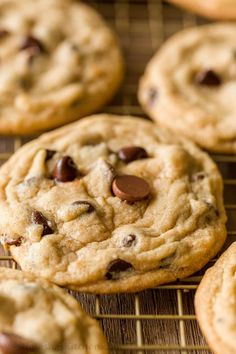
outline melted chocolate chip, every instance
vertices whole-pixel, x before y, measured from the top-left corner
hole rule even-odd
[[[0,39],[2,39],[6,37],[9,33],[10,32],[3,28],[0,28]]]
[[[78,175],[78,171],[76,166],[74,162],[70,156],[63,156],[57,163],[53,171],[53,176],[57,181],[62,182],[66,182],[73,181]]]
[[[12,239],[7,239],[5,240],[5,244],[9,246],[13,246],[13,245],[17,247],[19,247],[21,245],[23,238],[21,237],[15,239],[14,238]]]
[[[91,213],[95,211],[95,209],[93,205],[87,201],[76,201],[71,204],[73,205],[82,205],[87,206],[87,210],[86,211],[87,213]]]
[[[31,55],[34,54],[38,54],[45,53],[45,48],[41,41],[36,38],[32,36],[28,36],[24,38],[21,44],[19,49],[22,50],[30,50]]]
[[[49,226],[48,221],[42,213],[38,211],[33,211],[32,216],[32,220],[35,224],[42,225],[43,227],[43,231],[42,236],[48,235],[49,234],[53,234],[53,231],[51,227]]]
[[[24,90],[29,90],[32,84],[31,79],[28,77],[23,77],[18,80],[18,81],[20,88],[22,88]]]
[[[136,240],[136,236],[132,234],[130,235],[125,236],[125,237],[122,242],[122,246],[125,247],[130,247],[134,244]]]
[[[195,76],[195,82],[200,85],[213,86],[219,86],[221,83],[221,79],[219,75],[212,70],[206,70],[198,72]]]
[[[5,332],[0,332],[0,352],[3,354],[23,354],[34,353],[38,352],[39,348],[37,344],[34,342],[28,339],[22,337],[13,333]]]
[[[118,176],[114,178],[112,185],[112,190],[115,196],[116,196],[122,200],[125,200],[131,202],[139,201],[144,199],[147,198],[150,193],[150,188],[148,183],[143,179],[139,177],[131,175],[124,175],[122,176]]]
[[[126,146],[128,147],[124,147],[118,151],[118,155],[119,159],[126,163],[128,163],[135,160],[147,158],[148,156],[148,155],[145,149],[139,146]]]
[[[46,161],[50,160],[57,152],[58,151],[46,149]]]
[[[129,263],[125,261],[120,259],[117,259],[113,261],[108,265],[108,271],[107,269],[106,277],[108,280],[112,279],[114,274],[117,273],[123,272],[133,267],[132,266],[130,263]]]

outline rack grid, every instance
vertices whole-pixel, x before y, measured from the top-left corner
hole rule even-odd
[[[111,354],[120,353],[128,354],[183,353],[207,354],[211,353],[199,329],[194,312],[193,300],[195,291],[205,269],[215,263],[215,258],[204,269],[191,277],[181,281],[145,291],[138,294],[98,295],[79,294],[71,292],[82,304],[89,313],[100,321],[110,344]],[[138,104],[136,96],[138,81],[143,72],[145,65],[164,40],[174,33],[186,27],[204,24],[206,20],[202,19],[159,0],[97,0],[99,1],[86,1],[98,10],[116,30],[121,40],[126,60],[126,77],[122,88],[114,100],[103,111],[118,114],[128,114],[145,116]],[[228,221],[228,238],[224,250],[231,242],[236,241],[236,222],[234,218],[236,207],[236,155],[212,155],[221,170],[224,180],[224,192]],[[31,137],[4,137],[0,136],[0,163],[4,163],[20,146],[33,138]],[[0,265],[16,268],[16,264],[9,255],[0,253]]]

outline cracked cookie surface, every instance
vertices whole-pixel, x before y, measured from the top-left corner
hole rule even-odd
[[[23,269],[62,285],[82,291],[104,293],[140,290],[187,276],[201,268],[221,247],[226,237],[225,224],[226,219],[222,198],[222,179],[214,162],[203,152],[190,142],[162,130],[152,123],[140,118],[105,115],[98,115],[85,118],[78,122],[44,135],[22,147],[0,170],[0,224],[1,242],[10,249],[13,256]]]
[[[236,242],[234,242],[219,259],[214,266],[207,271],[197,291],[195,299],[195,303],[197,318],[201,328],[213,352],[217,354],[234,354],[236,351]]]
[[[0,0],[0,50],[1,54],[0,71],[0,134],[24,134],[35,133],[64,124],[94,112],[104,105],[113,95],[117,89],[123,76],[123,60],[115,35],[98,14],[90,7],[75,0],[26,0],[22,1],[14,0]]]
[[[4,268],[0,268],[0,352],[3,354],[107,354],[108,352],[106,341],[97,322],[89,317],[81,308],[78,302],[65,291],[56,286],[41,279],[40,280],[29,274],[16,270]]]
[[[236,31],[236,24],[213,24],[187,29],[176,34],[165,43],[150,61],[140,82],[139,91],[139,99],[144,109],[151,117],[162,125],[191,139],[204,148],[215,152],[236,153],[236,123],[235,119],[236,109],[235,100],[236,78],[236,61],[235,57],[236,49],[235,39]]]

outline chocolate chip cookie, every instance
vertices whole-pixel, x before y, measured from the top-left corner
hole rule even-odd
[[[199,15],[207,17],[213,19],[232,20],[236,20],[236,1],[234,0],[193,0],[195,1],[189,0],[166,0],[172,3],[183,7]]]
[[[0,134],[24,134],[35,133],[61,125],[96,111],[101,107],[113,96],[121,81],[123,73],[123,64],[121,52],[115,36],[102,19],[92,8],[76,0],[26,0],[22,1],[14,0],[1,0],[0,7]]]
[[[213,352],[217,354],[232,354],[236,353],[236,242],[234,242],[224,254],[220,258],[212,268],[207,271],[197,291],[195,299],[196,314],[201,328]]]
[[[44,135],[22,147],[0,170],[0,231],[2,244],[10,250],[13,256],[23,269],[61,285],[81,291],[101,293],[136,291],[185,277],[200,269],[212,257],[219,251],[226,237],[225,224],[226,219],[222,198],[222,180],[214,161],[190,142],[160,129],[151,122],[138,118],[107,115],[99,115],[86,118],[76,123]]]
[[[43,280],[36,279],[31,275],[13,269],[0,268],[0,353],[5,354],[107,354],[108,350],[106,342],[101,330],[97,322],[86,315],[76,300],[62,289]]]
[[[236,122],[235,118],[236,112],[235,96],[236,84],[236,45],[235,41],[236,29],[236,24],[213,24],[184,30],[170,38],[155,55],[148,65],[144,75],[141,80],[139,90],[139,99],[145,111],[154,119],[164,126],[168,127],[177,133],[189,137],[202,147],[215,152],[236,153]]]

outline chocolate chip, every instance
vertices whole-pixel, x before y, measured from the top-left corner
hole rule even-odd
[[[21,244],[23,239],[24,238],[20,237],[15,239],[14,238],[10,239],[6,239],[5,242],[6,245],[10,246],[15,245],[13,246],[19,247]]]
[[[57,181],[62,182],[67,182],[72,181],[77,177],[78,173],[78,172],[77,168],[74,162],[70,156],[63,156],[57,163],[53,171],[53,176]]]
[[[20,78],[18,82],[20,87],[24,90],[29,90],[31,86],[32,83],[30,78],[28,77],[24,77]]]
[[[118,155],[119,159],[126,163],[139,159],[143,159],[148,157],[148,155],[145,149],[139,146],[126,146],[128,147],[124,147],[118,151]]]
[[[122,244],[123,247],[131,247],[134,243],[136,240],[136,236],[131,234],[129,235],[128,235],[123,239]]]
[[[156,100],[158,96],[158,92],[156,88],[152,87],[151,87],[148,92],[148,102],[150,106],[152,106]]]
[[[87,201],[76,201],[71,204],[73,205],[82,205],[87,206],[87,210],[86,211],[87,213],[91,213],[95,211],[95,209],[93,205]]]
[[[131,202],[138,201],[144,199],[148,196],[150,192],[150,188],[148,183],[143,179],[139,177],[131,175],[124,175],[122,176],[117,176],[113,181],[112,186],[112,190],[115,196],[116,196],[122,200],[131,201]]]
[[[36,343],[32,341],[22,337],[16,334],[7,332],[0,332],[0,352],[3,354],[22,354],[33,353],[38,352],[39,348],[37,344]]]
[[[198,72],[195,76],[195,81],[197,84],[209,86],[219,86],[221,83],[221,79],[217,73],[216,73],[212,70],[205,70]]]
[[[6,37],[9,33],[10,32],[3,28],[0,28],[0,39],[2,39]]]
[[[53,231],[51,227],[49,226],[48,221],[42,213],[38,211],[33,211],[32,216],[32,220],[35,224],[42,225],[43,227],[43,231],[42,236],[48,235],[49,234],[53,234]]]
[[[106,277],[108,280],[112,279],[115,273],[118,273],[123,272],[133,267],[132,266],[130,263],[129,263],[125,261],[120,259],[117,259],[113,261],[108,265],[108,271],[107,269]]]
[[[45,52],[45,48],[41,41],[36,38],[32,36],[28,36],[24,38],[21,44],[19,49],[22,50],[30,50],[31,55],[34,54],[38,54],[43,53]]]
[[[47,161],[51,159],[57,152],[58,151],[46,149],[46,159],[45,160]]]

